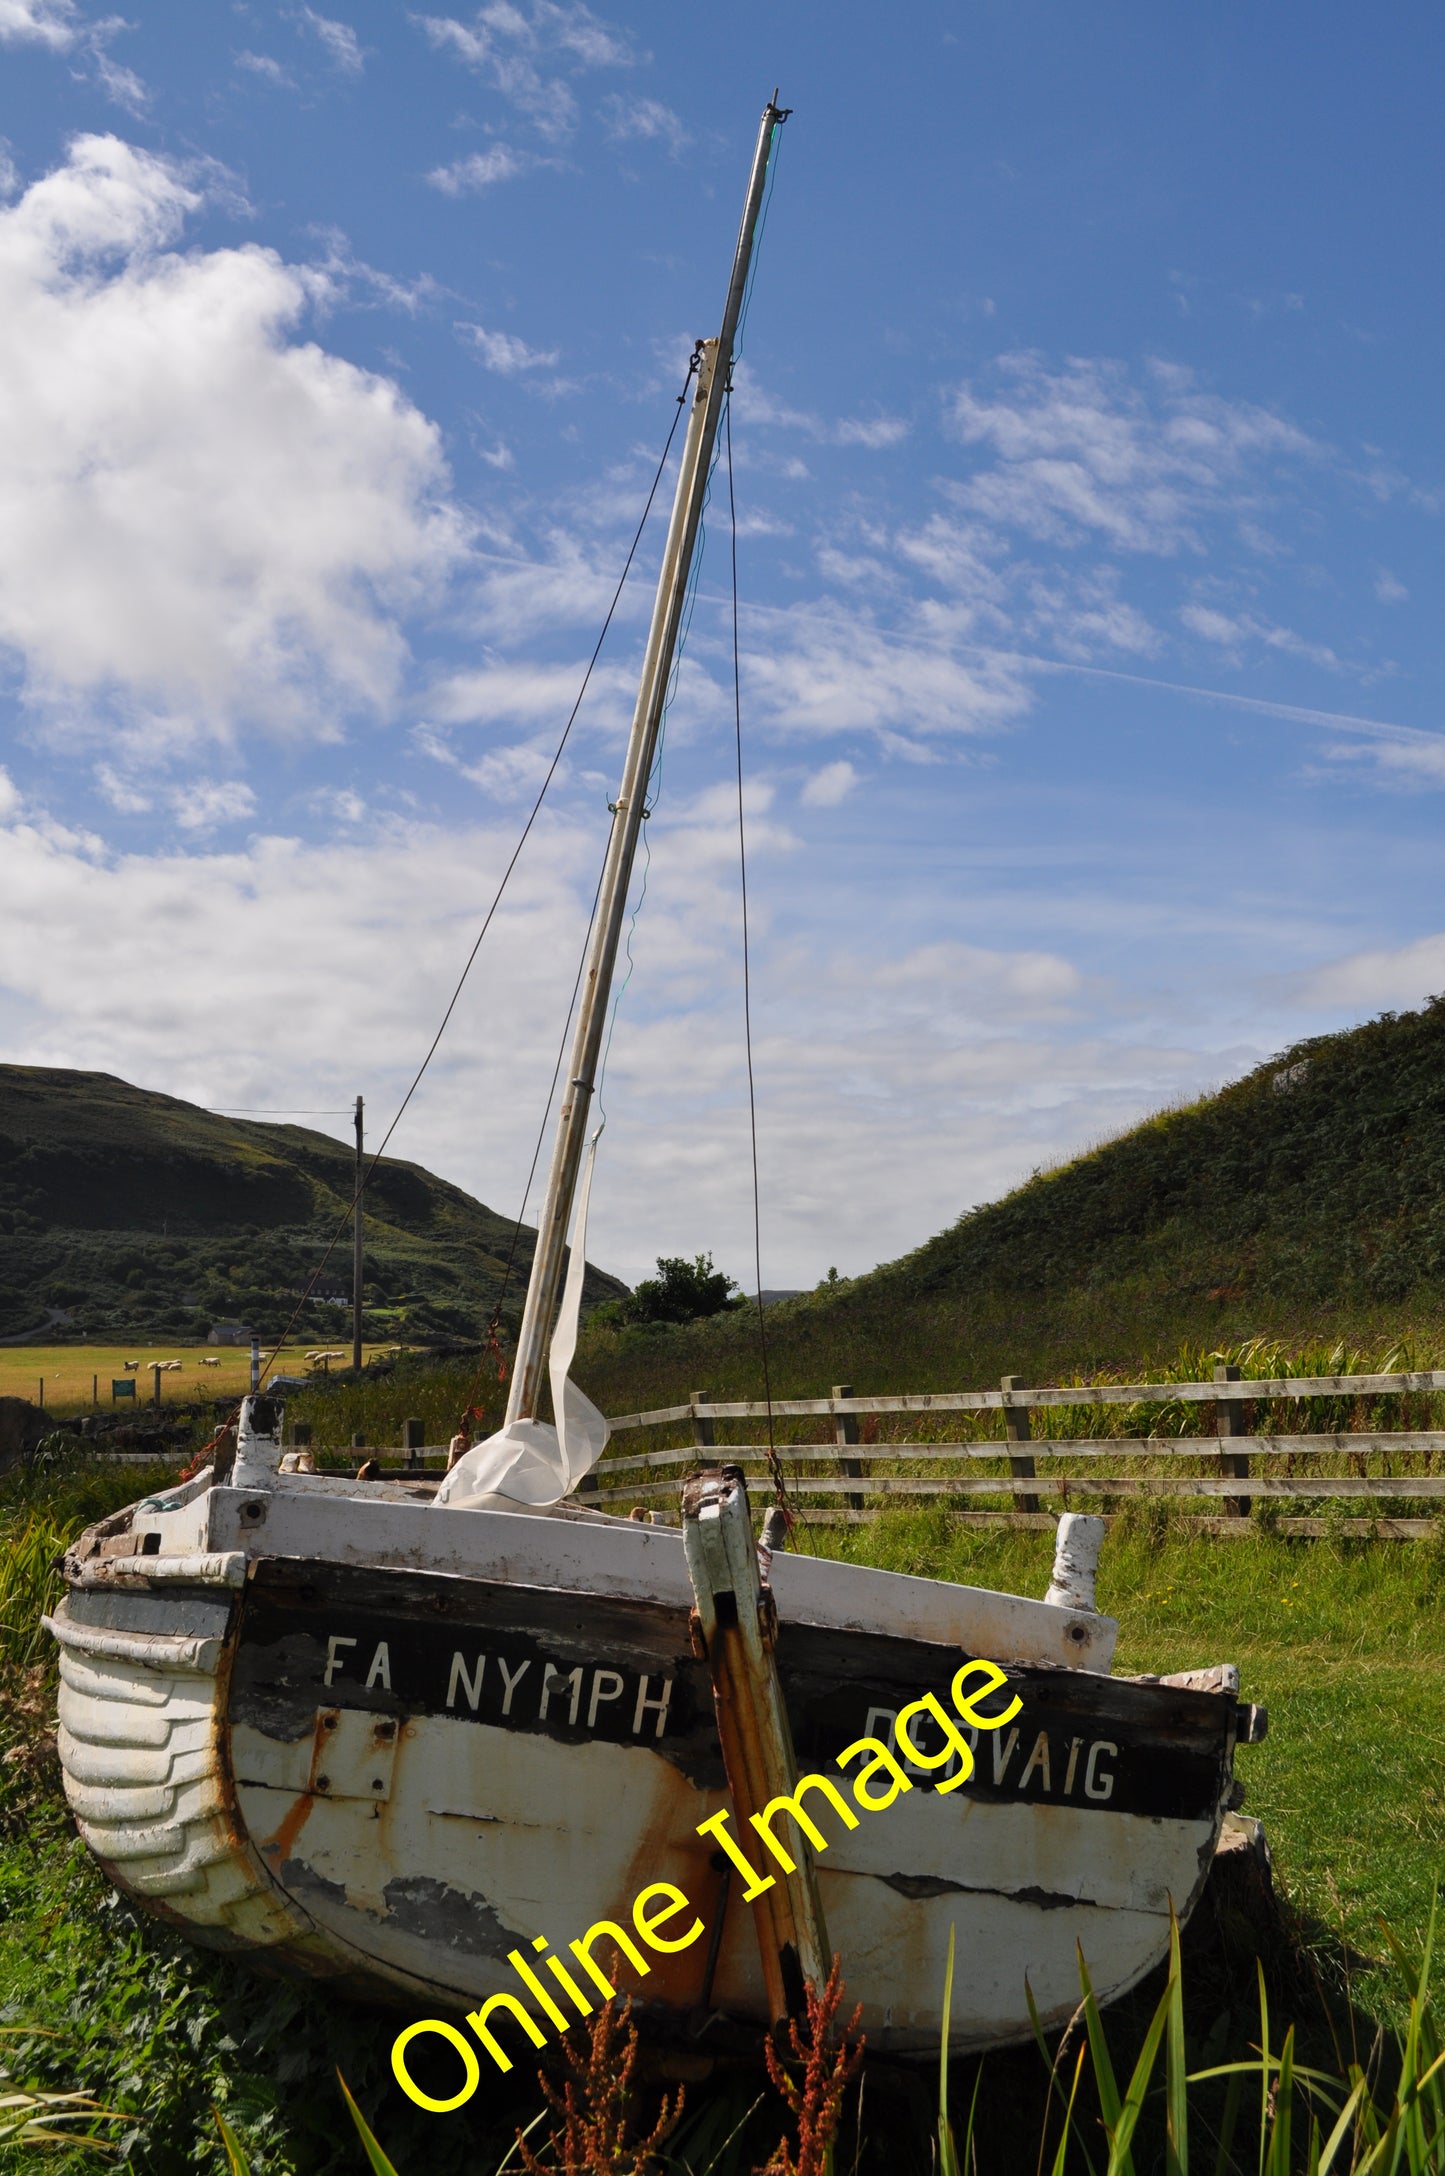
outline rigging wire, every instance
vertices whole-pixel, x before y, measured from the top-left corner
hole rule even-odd
[[[751,1012],[749,927],[741,717],[736,506],[734,484],[729,390],[724,409],[724,419],[731,549],[732,604],[731,618],[740,882],[744,1025],[750,1132],[754,1251],[759,1341],[767,1416],[767,1457],[775,1495],[791,1535],[796,1524],[776,1448],[766,1318],[761,1269],[761,1225],[756,1103]]]
[[[666,466],[698,357],[694,352],[646,500],[600,632],[548,769],[491,901],[431,1043],[381,1141],[367,1165],[321,1259],[261,1370],[263,1380],[288,1340],[324,1268],[364,1195],[365,1189],[435,1055],[554,778],[584,698],[629,575]],[[510,1270],[525,1209],[525,1199],[514,1230]],[[534,1153],[532,1176],[540,1150]]]
[[[603,875],[599,872],[570,999],[559,1042],[548,1092],[535,1142],[518,1215],[515,1220],[501,1282],[487,1325],[482,1356],[474,1376],[459,1420],[459,1427],[483,1418],[483,1408],[477,1402],[488,1365],[495,1362],[498,1383],[505,1380],[507,1369],[499,1339],[502,1311],[513,1271],[528,1202],[542,1152],[558,1081],[570,1038],[577,1000],[590,948],[591,930],[601,889]]]

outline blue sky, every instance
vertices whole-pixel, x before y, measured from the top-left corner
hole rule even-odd
[[[891,1257],[1029,1172],[1314,1034],[1445,988],[1438,846],[1441,800],[1440,15],[1428,9],[734,5],[716,30],[688,10],[513,0],[451,14],[391,6],[135,5],[122,20],[61,0],[0,0],[0,762],[0,1049],[13,1061],[94,1067],[213,1105],[334,1111],[359,1090],[388,1118],[427,1043],[566,716],[663,443],[692,338],[715,330],[758,111],[775,83],[796,111],[784,130],[734,403],[766,1282],[799,1285]],[[745,1276],[751,1249],[742,1053],[724,492],[715,493],[611,1055],[590,1252],[625,1275],[702,1247]],[[393,1144],[511,1211],[524,1183],[603,841],[661,535],[655,521],[548,804],[436,1063]]]

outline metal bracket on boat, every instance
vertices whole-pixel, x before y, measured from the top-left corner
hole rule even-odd
[[[727,1465],[696,1471],[682,1486],[682,1527],[686,1560],[696,1604],[691,1621],[694,1649],[707,1664],[713,1683],[719,1737],[742,1850],[757,1839],[749,1819],[797,1787],[797,1763],[776,1661],[777,1611],[771,1589],[762,1585],[745,1482],[740,1467]],[[831,1957],[810,1850],[801,1836],[788,1848],[798,1856],[792,1874],[769,1862],[767,1886],[754,1896],[752,1907],[772,2023],[779,2025],[805,2011],[805,1984],[821,1989],[829,1974]]]

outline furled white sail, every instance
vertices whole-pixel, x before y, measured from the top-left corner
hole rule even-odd
[[[589,1146],[579,1194],[566,1282],[551,1347],[550,1377],[556,1426],[530,1419],[515,1419],[464,1455],[443,1481],[433,1505],[456,1509],[521,1509],[551,1506],[572,1491],[600,1457],[609,1434],[607,1419],[570,1379],[569,1371],[576,1349],[584,1275],[588,1211],[598,1135]]]

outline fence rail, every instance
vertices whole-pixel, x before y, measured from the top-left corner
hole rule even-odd
[[[851,1385],[836,1386],[831,1396],[764,1401],[716,1399],[699,1390],[682,1404],[617,1417],[610,1422],[613,1437],[646,1429],[691,1427],[692,1445],[608,1457],[582,1486],[593,1502],[647,1501],[673,1495],[678,1473],[703,1454],[757,1467],[772,1455],[788,1470],[790,1494],[813,1500],[819,1517],[856,1523],[899,1498],[954,1499],[957,1517],[972,1524],[1043,1525],[1072,1504],[1132,1498],[1192,1499],[1227,1516],[1198,1516],[1193,1523],[1212,1532],[1247,1533],[1254,1506],[1284,1500],[1378,1502],[1431,1508],[1445,1496],[1445,1471],[1431,1471],[1445,1447],[1445,1429],[1345,1429],[1245,1433],[1245,1402],[1382,1399],[1445,1392],[1445,1370],[1244,1379],[1222,1366],[1211,1381],[1025,1387],[1009,1376],[998,1390],[854,1396]],[[1215,1405],[1214,1427],[1208,1434],[1032,1437],[1030,1414],[1106,1407]],[[859,1442],[859,1421],[873,1417],[995,1413],[1003,1418],[1003,1436],[949,1441],[908,1440]],[[718,1423],[831,1421],[826,1441],[718,1443]],[[1434,1531],[1434,1517],[1391,1516],[1365,1521],[1377,1532],[1415,1536]],[[1156,1461],[1162,1472],[1098,1472],[1100,1461]],[[1320,1532],[1326,1523],[1315,1516],[1279,1520],[1284,1531]],[[1005,1498],[1011,1509],[962,1509],[970,1499]],[[1422,1461],[1425,1471],[1396,1471],[1400,1461]],[[1286,1472],[1260,1470],[1280,1458],[1289,1461]],[[1367,1459],[1383,1463],[1384,1471],[1366,1471]],[[1063,1470],[1082,1461],[1095,1470]],[[1327,1459],[1350,1470],[1324,1470]]]

